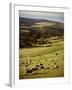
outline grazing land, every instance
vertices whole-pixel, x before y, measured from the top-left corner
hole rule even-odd
[[[38,78],[43,77],[41,78],[46,77],[63,77],[64,75],[64,44],[63,40],[59,39],[57,41],[55,40],[51,40],[52,44],[51,42],[51,47],[50,44],[46,47],[41,47],[27,48],[21,48],[20,51],[20,62],[19,67],[20,67],[19,71],[20,75],[20,79],[29,78]],[[30,73],[26,73],[26,71],[27,69],[32,70],[32,68],[36,68],[36,65],[40,66],[38,68],[38,70],[33,71]],[[43,67],[42,69],[40,64],[42,64],[44,68]]]
[[[35,19],[24,18],[20,18],[19,20],[20,26],[20,30],[19,47],[20,47],[19,50],[19,79],[23,79],[40,78],[60,77],[64,77],[64,24],[62,23],[52,21]]]

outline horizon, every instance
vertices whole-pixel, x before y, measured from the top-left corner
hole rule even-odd
[[[38,19],[42,19],[52,21],[63,23],[64,23],[64,13],[60,12],[46,12],[32,11],[26,11],[20,10],[19,13],[19,17],[25,18]]]

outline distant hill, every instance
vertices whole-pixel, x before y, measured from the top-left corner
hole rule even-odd
[[[60,24],[60,22],[51,21],[43,19],[37,19],[29,18],[19,17],[19,21],[20,25],[24,25],[22,24],[29,26],[30,26],[36,23],[45,22],[49,23],[49,22],[53,23],[57,23]]]
[[[64,24],[59,22],[52,21],[41,19],[37,19],[27,18],[19,17],[19,22],[20,26],[19,24],[20,30],[24,30],[25,31],[26,30],[31,31],[35,30],[33,31],[37,30],[41,30],[43,32],[58,32],[60,29],[60,33],[62,29],[63,31],[64,27]]]
[[[41,45],[50,43],[48,42],[48,38],[59,36],[64,36],[64,24],[59,22],[52,21],[41,19],[36,19],[28,18],[24,18],[20,17],[19,20],[19,31],[20,29],[19,34],[20,36],[19,37],[20,41],[19,39],[20,44],[20,48],[27,47],[35,47],[36,44],[41,44]]]

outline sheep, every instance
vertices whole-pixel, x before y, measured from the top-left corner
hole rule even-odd
[[[36,67],[39,67],[39,65],[36,65]]]
[[[24,61],[23,64],[25,64]]]
[[[32,71],[37,71],[39,69],[37,68],[32,68]]]
[[[57,69],[58,67],[58,65],[54,65],[54,69]]]
[[[28,67],[28,65],[25,65],[25,67]]]
[[[42,66],[39,68],[44,69],[44,67]]]
[[[43,64],[39,64],[42,66],[43,66]]]
[[[55,54],[58,55],[58,53]]]
[[[26,73],[32,73],[32,70],[26,70]]]

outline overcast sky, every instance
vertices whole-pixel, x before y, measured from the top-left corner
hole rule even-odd
[[[26,11],[20,10],[19,13],[19,17],[29,18],[40,19],[44,19],[53,21],[62,22],[63,24],[64,20],[64,13],[56,12],[40,12],[30,11]]]

